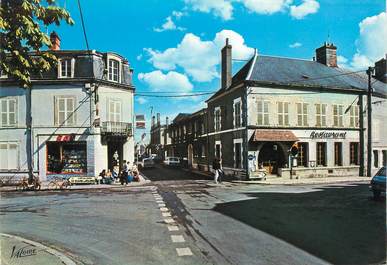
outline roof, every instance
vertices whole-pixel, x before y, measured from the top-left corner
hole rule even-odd
[[[268,130],[256,129],[254,133],[251,138],[251,141],[260,141],[265,142],[269,141],[274,142],[294,142],[299,140],[293,133],[293,132],[286,130]]]
[[[249,81],[264,85],[298,86],[298,88],[313,89],[336,89],[347,90],[357,92],[368,89],[368,81],[365,72],[354,73],[349,70],[337,67],[330,67],[315,61],[299,59],[259,55],[255,55],[232,77],[232,87],[244,81]],[[376,94],[383,97],[387,97],[387,85],[375,79],[372,85]],[[223,93],[226,89],[222,88],[207,100],[210,100]],[[249,77],[249,72],[251,72]]]
[[[180,113],[174,118],[173,123],[177,123],[182,121],[189,117],[192,114],[188,113]]]

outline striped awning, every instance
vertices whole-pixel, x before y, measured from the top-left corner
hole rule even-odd
[[[293,132],[286,130],[270,130],[256,129],[253,135],[252,136],[251,141],[260,142],[294,142],[299,140],[293,133]]]

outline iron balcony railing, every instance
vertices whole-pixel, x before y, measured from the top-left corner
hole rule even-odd
[[[132,136],[132,123],[105,121],[107,122],[102,122],[101,131],[102,134],[107,135],[127,136]]]

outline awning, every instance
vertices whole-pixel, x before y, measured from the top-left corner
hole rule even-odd
[[[251,139],[251,141],[260,142],[294,142],[299,140],[293,133],[293,132],[285,130],[268,130],[256,129]]]

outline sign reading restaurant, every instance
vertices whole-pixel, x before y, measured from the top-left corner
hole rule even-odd
[[[324,131],[320,132],[316,131],[312,131],[310,135],[310,138],[313,139],[345,139],[346,137],[346,133],[348,132],[328,132]]]

